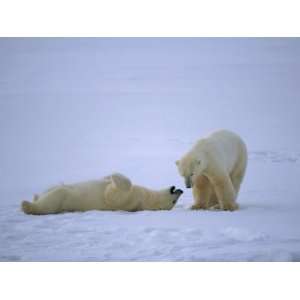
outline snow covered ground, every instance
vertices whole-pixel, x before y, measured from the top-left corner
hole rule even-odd
[[[299,108],[300,84],[300,39],[55,39],[2,39],[0,41],[0,197],[0,261],[300,261],[300,169]],[[116,171],[124,173],[135,183],[157,189],[173,185],[186,190],[172,211],[130,213],[126,212],[92,212],[42,216],[27,216],[20,211],[20,202],[52,185],[102,177]],[[174,162],[202,135],[217,128],[225,128],[235,131],[245,139],[249,150],[249,164],[247,174],[239,196],[240,210],[235,212],[203,211],[191,211],[192,198],[191,191],[185,189]]]

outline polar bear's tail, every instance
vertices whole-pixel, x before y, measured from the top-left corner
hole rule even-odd
[[[33,204],[28,201],[23,201],[21,205],[23,212],[27,214],[35,214]]]

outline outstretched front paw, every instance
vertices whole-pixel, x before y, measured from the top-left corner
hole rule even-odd
[[[204,205],[199,204],[195,204],[191,206],[190,209],[193,210],[200,210],[205,209]]]
[[[227,202],[224,206],[224,210],[229,211],[234,211],[239,209],[239,205],[236,203],[228,203],[227,205]]]

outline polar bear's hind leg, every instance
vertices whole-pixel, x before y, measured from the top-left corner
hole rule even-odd
[[[35,210],[33,204],[28,201],[23,201],[21,205],[23,212],[27,214],[35,214]]]
[[[67,191],[63,188],[58,188],[55,190],[53,190],[49,192],[44,195],[41,195],[37,200],[35,196],[33,202],[25,201],[22,202],[22,209],[26,214],[41,215],[49,214],[53,214],[65,211],[63,208],[64,206],[65,201],[67,197]]]
[[[240,188],[242,182],[244,178],[246,170],[246,162],[243,161],[243,162],[236,167],[231,174],[230,177],[236,193],[236,197],[238,195]]]
[[[218,200],[219,208],[222,210],[228,210],[232,211],[238,209],[238,205],[235,201],[236,195],[235,190],[231,181],[230,177],[225,175],[225,176],[217,178],[212,178],[212,182],[214,186],[215,192]]]

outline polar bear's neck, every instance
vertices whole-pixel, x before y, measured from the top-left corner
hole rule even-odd
[[[134,185],[132,188],[132,196],[134,199],[139,201],[142,209],[145,210],[152,210],[167,209],[166,205],[169,203],[168,195],[166,191],[165,190],[161,191],[157,191]]]

